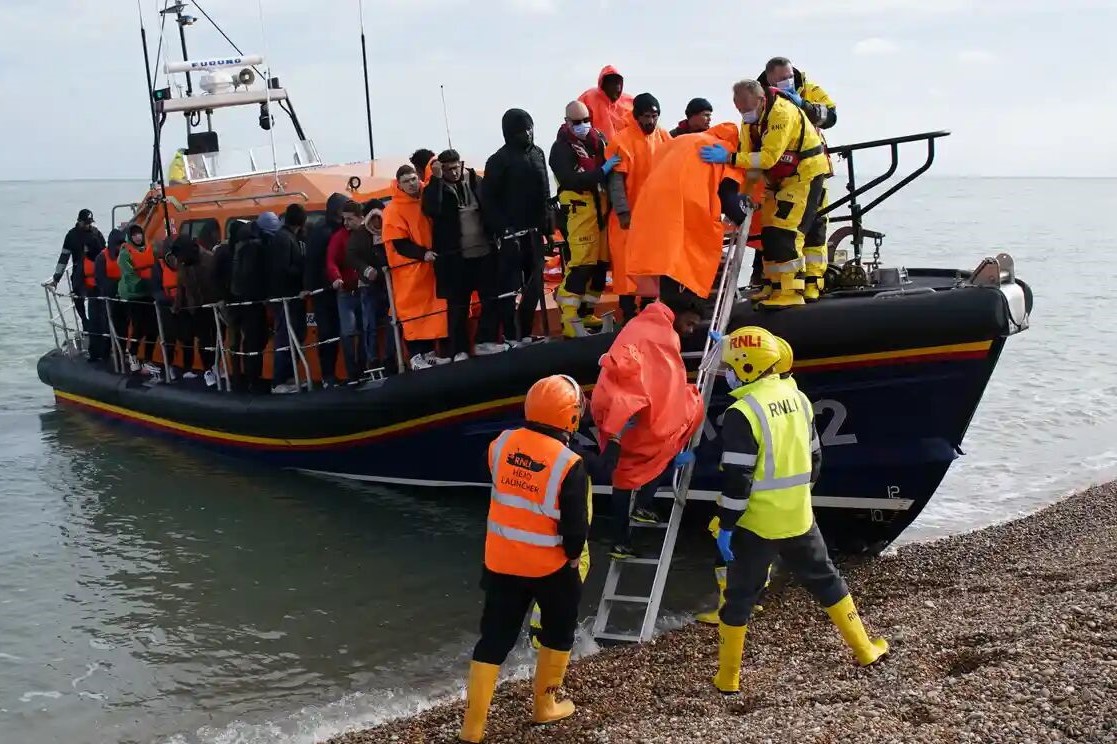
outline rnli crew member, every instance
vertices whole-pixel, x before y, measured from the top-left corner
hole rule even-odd
[[[615,139],[610,139],[606,152],[607,157],[620,156],[620,161],[608,177],[608,193],[613,211],[609,219],[608,237],[612,267],[612,287],[619,297],[620,308],[625,322],[636,316],[635,285],[628,276],[625,257],[628,231],[631,225],[631,217],[644,183],[651,171],[657,148],[671,140],[667,131],[657,126],[661,108],[658,101],[651,93],[642,93],[634,97],[632,115],[636,126],[627,126],[618,133]]]
[[[586,90],[577,100],[588,107],[593,126],[604,135],[607,142],[614,141],[618,132],[629,125],[633,108],[633,97],[623,92],[624,79],[617,69],[610,65],[606,65],[600,70],[597,87]]]
[[[121,277],[118,259],[121,249],[127,238],[124,232],[115,228],[110,231],[105,250],[100,252],[94,262],[94,272],[98,293],[102,299],[101,304],[106,305],[107,320],[121,344],[125,344],[128,331],[128,304],[118,301],[119,282]],[[109,333],[107,325],[103,333]]]
[[[656,523],[660,519],[652,508],[656,490],[671,470],[669,465],[683,466],[692,454],[679,455],[702,422],[704,407],[700,392],[688,380],[679,337],[690,335],[702,320],[703,304],[690,293],[682,293],[664,302],[653,302],[620,330],[608,352],[599,361],[601,369],[592,395],[591,408],[605,459],[612,468],[612,504],[613,546],[609,555],[620,559],[636,557],[630,542],[630,515],[637,522]]]
[[[498,299],[499,316],[506,341],[532,342],[535,316],[543,297],[543,237],[553,230],[549,201],[550,188],[545,154],[534,142],[534,123],[530,114],[520,109],[510,109],[502,116],[502,128],[505,144],[486,161],[481,199],[498,247],[499,289],[501,295],[519,291],[521,299],[517,309],[513,295]],[[509,235],[528,229],[536,231],[510,240]]]
[[[685,118],[679,122],[676,128],[672,129],[669,133],[672,138],[685,134],[705,132],[710,128],[712,117],[712,104],[706,99],[698,97],[691,100],[685,108]]]
[[[556,290],[556,299],[560,309],[564,337],[585,336],[589,330],[599,330],[604,322],[593,312],[606,285],[609,257],[607,238],[608,198],[603,188],[608,175],[621,160],[618,154],[606,159],[604,134],[592,126],[589,109],[580,100],[567,104],[564,122],[550,151],[548,161],[556,180],[561,211],[561,228],[569,249],[563,281]]]
[[[80,267],[83,257],[91,255],[95,257],[105,246],[105,238],[95,226],[93,214],[90,209],[81,209],[75,224],[66,234],[51,282],[52,287],[56,287],[66,269],[68,263],[73,259],[75,269],[71,284],[73,288],[75,308],[84,328],[87,323],[87,316],[83,294],[83,282],[79,280]]]
[[[152,269],[153,310],[161,316],[164,333],[162,352],[167,358],[172,380],[180,372],[175,369],[176,347],[181,342],[185,358],[187,348],[189,348],[192,367],[194,341],[192,325],[184,314],[180,316],[175,308],[178,291],[178,269],[179,263],[171,240],[167,239],[162,243]],[[194,242],[190,235],[183,235],[184,240],[180,241],[176,238],[176,243]]]
[[[869,639],[846,584],[830,560],[811,508],[811,491],[821,465],[821,451],[810,402],[791,381],[776,374],[780,359],[779,344],[771,333],[756,326],[736,330],[721,340],[723,362],[734,402],[726,411],[722,428],[724,485],[718,500],[718,549],[728,566],[725,602],[719,613],[719,670],[712,683],[723,693],[738,693],[744,640],[749,618],[767,578],[770,564],[777,556],[825,609],[861,665],[872,664],[889,650],[884,638]]]
[[[768,61],[758,81],[765,88],[772,86],[782,91],[805,112],[809,121],[819,130],[830,129],[837,121],[836,104],[824,89],[792,65],[791,61],[784,57],[774,57]],[[823,215],[816,218],[806,233],[804,247],[805,275],[804,299],[809,302],[817,300],[824,289],[824,275],[828,264],[827,227],[827,216]],[[824,185],[819,208],[820,212],[828,206],[828,192]]]
[[[158,322],[155,316],[152,285],[152,274],[155,261],[154,250],[146,242],[143,227],[133,223],[127,230],[128,241],[118,255],[118,264],[121,276],[118,285],[119,298],[127,302],[129,320],[131,324],[129,350],[129,365],[132,372],[142,371],[146,374],[157,374],[159,370],[152,362],[156,341],[159,337]],[[136,354],[142,349],[144,361],[142,368]]]
[[[763,308],[780,308],[804,304],[802,275],[805,232],[812,225],[820,202],[825,179],[830,173],[830,165],[819,134],[804,112],[784,94],[774,88],[765,89],[756,80],[742,80],[733,86],[734,102],[742,117],[740,152],[732,153],[720,143],[704,147],[700,156],[705,162],[725,164],[747,171],[763,171],[769,192],[761,206],[761,234],[764,272],[773,291],[755,297]]]
[[[451,359],[436,352],[436,343],[447,336],[447,302],[438,297],[434,264],[438,257],[432,249],[433,242],[431,220],[422,213],[421,200],[422,183],[413,167],[405,165],[398,169],[392,189],[392,197],[384,211],[382,236],[386,249],[396,313],[411,356],[410,368],[416,370],[449,363]],[[361,226],[359,219],[355,228]]]
[[[719,625],[719,612],[725,601],[726,575],[726,563],[719,551],[715,551],[715,581],[718,588],[719,598],[717,609],[696,614],[696,619],[699,623],[715,626]],[[791,347],[782,337],[774,336],[779,350],[779,360],[773,369],[773,373],[794,384],[791,378],[791,368],[793,364],[793,353]],[[719,516],[714,516],[707,527],[715,541],[718,535],[720,524]],[[758,603],[753,610],[758,613],[764,608]],[[765,582],[764,589],[770,582],[770,577]],[[769,565],[769,577],[771,568]]]
[[[458,738],[467,742],[481,742],[501,664],[515,645],[530,604],[537,602],[541,611],[540,643],[534,677],[533,722],[546,723],[570,717],[576,708],[571,700],[556,701],[556,694],[563,681],[574,639],[582,587],[579,566],[589,532],[588,505],[592,487],[582,459],[569,448],[570,437],[578,430],[585,405],[581,387],[569,376],[553,375],[537,381],[525,398],[525,427],[504,431],[488,448],[492,483],[482,582],[485,596],[480,638],[474,648],[468,681],[466,711]]]

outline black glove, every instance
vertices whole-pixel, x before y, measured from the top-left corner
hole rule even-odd
[[[600,464],[603,477],[611,481],[613,473],[617,466],[621,450],[620,441],[616,439],[610,439],[601,455]]]

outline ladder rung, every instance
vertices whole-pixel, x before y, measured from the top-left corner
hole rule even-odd
[[[611,601],[633,603],[642,604],[646,604],[650,602],[650,597],[643,597],[632,595],[609,594],[603,597],[606,600]]]
[[[659,558],[612,558],[613,561],[619,563],[633,565],[659,565]]]
[[[602,640],[608,640],[635,643],[640,641],[639,635],[618,633],[603,632],[595,635],[595,639]]]
[[[634,520],[630,522],[630,527],[635,528],[661,529],[665,529],[669,526],[667,522],[654,522],[656,523],[642,522]]]

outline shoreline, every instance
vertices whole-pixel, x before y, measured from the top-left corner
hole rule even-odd
[[[746,640],[740,696],[721,696],[709,682],[717,667],[717,630],[693,624],[663,634],[647,644],[610,648],[572,662],[563,688],[579,707],[572,719],[542,727],[530,726],[530,679],[500,685],[490,715],[485,742],[819,742],[1117,742],[1117,481],[1081,491],[1028,516],[968,533],[900,547],[894,555],[848,561],[840,567],[870,632],[887,637],[893,652],[871,668],[859,668],[820,608],[795,584],[777,576],[762,601],[766,611],[753,616]],[[464,702],[451,699],[411,717],[332,737],[326,744],[455,742]]]

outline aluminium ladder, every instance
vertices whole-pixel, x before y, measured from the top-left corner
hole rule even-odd
[[[653,635],[694,468],[692,462],[675,472],[673,485],[674,495],[671,513],[667,522],[654,525],[631,522],[633,527],[658,528],[666,530],[658,558],[644,558],[610,559],[610,565],[592,630],[595,639],[616,642],[647,642]],[[725,332],[736,300],[739,277],[743,262],[754,204],[745,199],[746,218],[728,248],[717,289],[715,304],[695,385],[702,396],[704,417],[708,409],[721,361],[720,338]],[[648,595],[617,594],[622,571],[627,566],[656,566]],[[620,604],[644,605],[643,620],[638,634],[609,630],[610,612]],[[699,426],[687,446],[686,451],[693,451],[701,441],[705,424]]]

